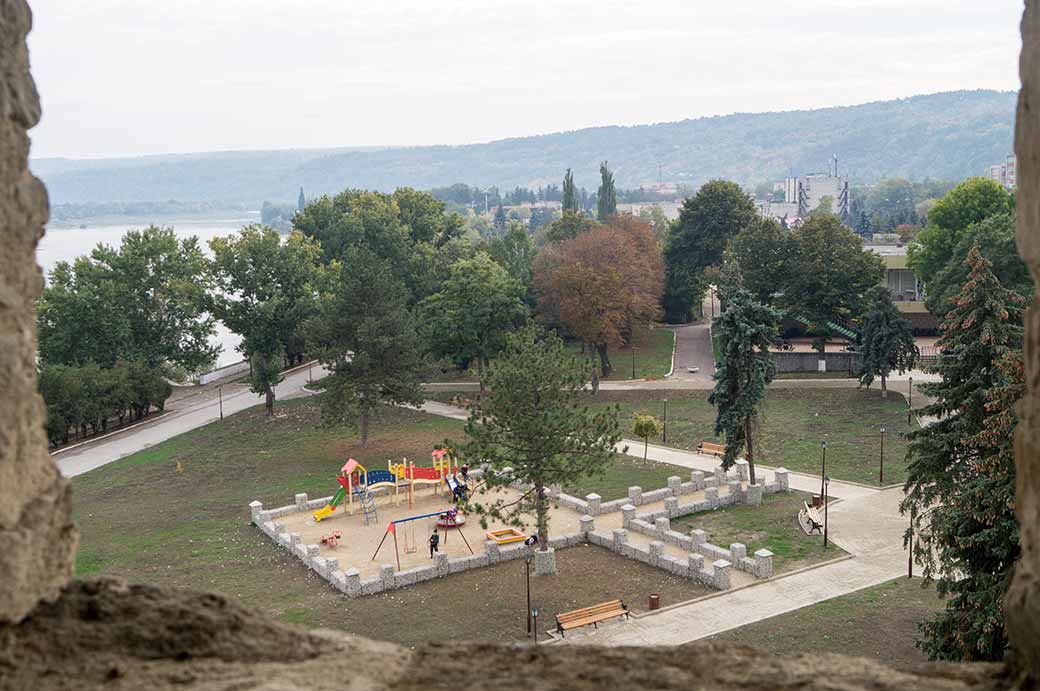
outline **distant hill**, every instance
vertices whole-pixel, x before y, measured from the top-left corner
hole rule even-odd
[[[1001,161],[1012,149],[1016,93],[979,90],[941,93],[851,106],[798,111],[730,115],[630,127],[610,126],[460,146],[354,148],[203,153],[92,160],[36,159],[30,165],[48,186],[53,204],[73,202],[180,200],[259,204],[261,200],[293,202],[301,185],[309,197],[355,186],[387,190],[406,185],[424,189],[459,182],[508,188],[559,182],[566,167],[574,168],[577,185],[593,189],[598,185],[598,162],[608,159],[620,187],[634,187],[657,180],[659,168],[663,180],[697,185],[711,178],[724,177],[748,185],[784,177],[791,170],[801,174],[825,169],[829,158],[837,154],[842,171],[849,172],[858,183],[887,177],[958,179],[984,172],[989,164]]]

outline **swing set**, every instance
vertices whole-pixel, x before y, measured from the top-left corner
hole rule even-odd
[[[414,522],[423,519],[437,519],[439,525],[446,527],[459,527],[463,521],[456,519],[452,519],[451,514],[456,513],[454,509],[447,510],[424,514],[390,521],[384,534],[372,558],[374,562],[388,535],[392,534],[398,571],[401,571],[400,554],[397,536],[397,525],[401,524],[406,528],[405,539],[405,553],[415,553],[418,548],[415,542],[414,527]],[[460,529],[459,534],[472,556],[474,553],[463,532]],[[447,545],[448,531],[444,532],[444,544]],[[447,517],[445,524],[440,522],[444,517]]]

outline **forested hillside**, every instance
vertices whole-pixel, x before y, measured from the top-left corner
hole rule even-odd
[[[609,160],[619,187],[634,187],[659,179],[693,186],[719,176],[747,185],[782,177],[792,170],[800,174],[824,169],[830,157],[837,154],[841,167],[860,183],[887,177],[958,179],[982,173],[1012,150],[1015,92],[959,91],[845,107],[773,113],[740,114],[630,127],[609,126],[462,146],[225,152],[84,161],[45,159],[32,161],[33,170],[46,182],[53,203],[176,200],[259,204],[261,200],[294,201],[302,185],[310,196],[356,187],[388,190],[400,186],[427,188],[460,182],[504,188],[559,182],[566,168],[573,168],[578,185],[595,186],[600,161]],[[357,140],[359,133],[344,133],[344,139]]]

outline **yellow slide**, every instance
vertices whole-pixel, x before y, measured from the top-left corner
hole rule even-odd
[[[319,522],[323,519],[326,518],[334,513],[336,507],[330,504],[329,504],[324,507],[313,514],[315,522]]]

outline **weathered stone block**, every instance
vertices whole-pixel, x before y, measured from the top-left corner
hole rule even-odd
[[[379,568],[379,578],[383,585],[383,589],[386,590],[391,589],[395,587],[395,572],[393,564],[381,564]]]
[[[718,493],[718,489],[715,487],[708,487],[704,490],[705,494],[705,499],[709,502],[709,506],[714,507],[718,506],[719,498]]]
[[[747,481],[749,477],[749,466],[746,459],[738,459],[735,463],[737,478],[742,481]]]
[[[612,536],[614,549],[617,551],[623,545],[627,542],[627,530],[623,528],[613,529]]]
[[[680,493],[681,489],[682,481],[679,476],[669,476],[667,479],[667,487],[671,490],[672,494],[676,496]]]
[[[260,513],[263,509],[263,504],[260,502],[255,500],[249,504],[251,520],[254,525],[258,524],[258,517]]]
[[[655,565],[659,564],[660,559],[664,554],[664,543],[661,541],[651,541],[648,546],[648,550],[651,563]]]
[[[705,477],[704,484],[705,492],[709,489],[716,489],[719,487],[719,483],[714,476]]]
[[[745,503],[754,506],[758,506],[761,504],[763,495],[763,487],[760,485],[747,485],[745,492]]]
[[[297,493],[294,497],[294,502],[298,510],[303,511],[306,507],[308,500],[308,495],[305,493]]]
[[[741,543],[732,543],[729,548],[730,550],[732,560],[735,561],[747,557],[747,548],[745,544]]]
[[[692,544],[696,547],[705,544],[707,541],[707,534],[705,530],[695,528],[690,530],[690,536]]]
[[[588,505],[588,513],[593,516],[597,515],[601,512],[602,497],[598,494],[593,493],[586,495],[585,500]]]
[[[674,518],[679,516],[679,499],[676,497],[670,497],[665,499],[664,506],[669,518]]]
[[[487,540],[485,543],[485,553],[489,564],[497,564],[501,559],[500,547],[497,543],[491,540]]]
[[[785,468],[776,468],[774,472],[775,481],[779,484],[782,491],[787,491],[790,489],[789,478],[789,471]]]
[[[446,576],[450,572],[449,559],[448,555],[444,553],[438,553],[434,555],[434,564],[438,576]]]
[[[642,502],[642,489],[638,486],[632,486],[628,488],[628,497],[629,503],[635,506],[639,506]]]
[[[594,530],[594,518],[590,515],[583,515],[580,520],[580,532],[583,538],[584,539],[590,532]]]
[[[726,482],[726,471],[720,466],[714,469],[713,473],[717,488],[723,486]]]
[[[342,592],[347,592],[346,579],[344,572],[338,569],[330,571],[329,579],[330,583],[338,590]]]
[[[705,473],[700,470],[692,470],[691,473],[691,481],[694,485],[697,490],[703,489],[705,485]]]
[[[556,573],[556,562],[555,551],[552,547],[546,550],[536,550],[534,558],[535,574],[540,576],[545,575],[552,575]]]
[[[773,574],[773,553],[766,549],[759,549],[754,553],[755,563],[755,575],[759,578],[771,578]]]
[[[670,530],[670,522],[669,518],[665,517],[660,517],[655,520],[654,527],[655,532],[659,535],[662,535],[666,532]]]
[[[361,595],[373,595],[381,592],[385,589],[383,581],[378,576],[361,580]]]
[[[339,558],[328,556],[324,558],[325,560],[327,572],[330,574],[335,571],[339,570],[338,559]]]
[[[720,559],[712,562],[714,587],[719,590],[725,590],[730,588],[730,581],[731,575],[730,573],[732,566],[729,561]]]
[[[360,593],[362,588],[361,584],[360,571],[356,568],[349,568],[344,572],[346,593],[356,595]]]

